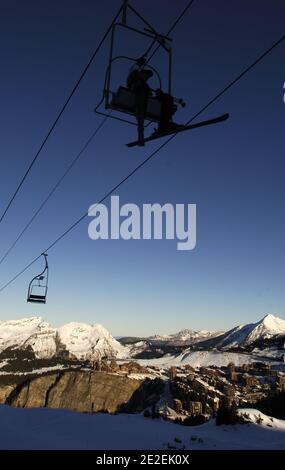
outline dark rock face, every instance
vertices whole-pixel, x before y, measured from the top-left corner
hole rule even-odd
[[[47,399],[47,406],[53,408],[67,408],[78,411],[96,411],[105,411],[111,413],[117,412],[123,404],[128,402],[134,393],[141,385],[142,381],[132,379],[103,372],[79,372],[77,373],[64,373],[50,390]]]
[[[29,408],[36,407],[45,407],[47,395],[50,389],[55,383],[57,379],[57,374],[48,375],[34,379],[29,380],[17,386],[11,394],[7,398],[6,402],[16,407],[24,407]]]
[[[123,376],[97,371],[65,371],[29,379],[15,386],[0,386],[0,402],[8,404],[17,407],[39,407],[62,408],[80,412],[105,412],[114,413],[119,411],[131,400],[133,396],[143,385],[144,380],[139,380]]]
[[[6,403],[6,401],[10,395],[14,390],[16,386],[16,384],[1,384],[0,389],[0,402],[1,404]]]
[[[150,407],[157,403],[163,393],[165,388],[165,384],[162,380],[157,378],[152,380],[149,379],[145,380],[141,387],[136,390],[128,402],[123,404],[120,410],[122,412],[128,413],[137,412],[141,412],[145,410],[145,408]]]

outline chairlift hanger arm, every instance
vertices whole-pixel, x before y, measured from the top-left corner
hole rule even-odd
[[[44,256],[45,260],[45,266],[42,272],[34,277],[30,282],[29,285],[29,291],[32,284],[33,282],[37,280],[39,280],[40,277],[44,277],[45,273],[47,273],[46,276],[47,281],[48,279],[48,269],[47,254],[43,253],[42,256]]]
[[[45,266],[43,272],[38,276],[41,276],[45,274],[46,271],[48,274],[48,263],[47,259],[48,255],[46,253],[42,253],[43,258],[44,256],[45,262]]]
[[[48,270],[48,265],[47,256],[49,256],[45,253],[43,253],[42,256],[44,257],[45,261],[45,266],[42,272],[35,277],[36,278],[43,276]]]
[[[162,47],[168,52],[168,49],[163,42],[158,39],[159,37],[163,37],[163,35],[159,35],[156,31],[154,27],[140,14],[137,10],[128,3],[128,8],[144,23],[147,28],[145,28],[146,31],[150,31],[152,33],[151,36],[151,37],[156,36],[157,40]]]
[[[145,31],[149,33],[155,38],[156,38],[160,39],[164,41],[168,41],[172,42],[174,40],[168,36],[164,35],[161,34],[148,28],[144,28],[144,32]]]
[[[165,42],[161,39],[159,39],[164,37],[157,32],[153,32],[145,27],[143,31],[135,27],[126,24],[126,25],[121,22],[118,22],[114,23],[113,28],[114,29],[117,27],[119,27],[127,29],[141,35],[142,36],[147,37],[151,39],[155,39],[158,43],[159,42],[162,47],[168,52],[168,47],[165,46]]]
[[[172,39],[167,36],[162,35],[159,33],[152,33],[151,29],[145,28],[144,27],[144,31],[152,35],[154,42],[158,42],[161,47],[162,47],[169,53],[171,52],[171,48],[170,45],[167,44],[167,40],[168,41],[172,42]]]
[[[124,0],[123,4],[122,15],[122,23],[125,24],[126,24],[127,20],[127,12],[128,4],[128,0]]]

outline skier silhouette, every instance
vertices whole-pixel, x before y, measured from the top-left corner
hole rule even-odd
[[[153,75],[153,72],[149,69],[144,68],[147,60],[143,57],[138,59],[134,66],[132,66],[129,72],[127,79],[127,87],[133,91],[135,99],[135,110],[138,128],[138,146],[144,146],[144,123],[146,111],[147,110],[148,98],[151,94],[150,88],[147,82]]]

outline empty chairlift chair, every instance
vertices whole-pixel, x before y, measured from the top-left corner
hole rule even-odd
[[[48,284],[48,269],[47,254],[43,254],[42,256],[44,256],[45,260],[45,267],[43,271],[32,279],[29,285],[27,298],[27,302],[36,303],[41,303],[45,304],[46,303]]]

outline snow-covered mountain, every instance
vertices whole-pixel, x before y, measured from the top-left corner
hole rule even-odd
[[[268,314],[258,322],[244,325],[240,325],[236,327],[224,334],[220,340],[218,340],[215,346],[218,347],[243,347],[248,346],[258,341],[269,339],[273,337],[280,336],[285,336],[285,322],[283,319],[276,317],[272,314]]]
[[[190,347],[190,351],[212,351],[216,349],[223,351],[230,351],[240,348],[242,352],[246,352],[250,353],[254,347],[256,352],[271,349],[271,353],[272,357],[281,357],[285,352],[285,321],[271,314],[268,314],[258,322],[238,326],[226,332],[220,331],[214,331],[185,329],[175,334],[165,335],[157,335],[146,338],[134,338],[128,337],[119,339],[121,343],[129,347],[131,357],[138,359],[156,359],[170,356],[177,357],[186,353]]]
[[[40,317],[32,317],[18,320],[13,320],[0,322],[0,352],[8,348],[18,348],[23,349],[30,346],[38,358],[50,358],[55,356],[59,351],[64,349],[77,359],[88,359],[97,358],[105,356],[114,357],[123,357],[126,353],[127,349],[118,342],[112,336],[103,326],[98,324],[92,325],[81,323],[69,323],[57,329],[52,327]]]
[[[51,327],[48,323],[43,321],[41,317],[33,317],[15,320],[4,321],[0,322],[0,352],[8,348],[26,348],[27,346],[31,346],[37,357],[43,358],[44,357],[52,357],[56,351],[56,330]]]
[[[148,337],[147,340],[154,342],[162,342],[166,343],[179,345],[188,344],[188,345],[192,344],[222,335],[225,332],[223,331],[193,330],[188,328],[182,330],[177,333],[166,335],[156,335]]]
[[[39,317],[34,317],[0,322],[0,352],[8,348],[23,348],[31,347],[37,358],[49,358],[60,356],[63,351],[73,358],[81,360],[89,360],[105,357],[148,359],[163,357],[167,355],[182,355],[188,353],[188,349],[200,351],[211,351],[215,349],[231,351],[237,348],[242,348],[250,352],[253,347],[262,350],[271,347],[276,348],[276,356],[280,356],[284,348],[285,328],[285,321],[270,314],[266,316],[259,322],[238,326],[226,332],[195,331],[191,329],[185,329],[175,334],[162,336],[157,335],[147,338],[122,338],[118,341],[100,324],[90,325],[83,323],[69,323],[58,328],[54,328]],[[276,338],[281,338],[276,345],[268,344],[270,340],[276,342]]]
[[[216,337],[224,333],[223,332],[223,331],[216,332],[205,330],[201,330],[195,331],[191,329],[184,329],[175,334],[170,335],[169,338],[170,341],[178,343],[184,342],[185,343],[195,343],[208,339]]]
[[[101,324],[90,325],[81,323],[72,322],[63,326],[58,329],[58,336],[60,343],[64,345],[68,351],[78,359],[90,359],[93,357],[100,357],[109,356],[124,357],[126,354],[126,349],[116,340],[112,336]]]
[[[280,337],[285,336],[285,320],[271,314],[268,314],[259,321],[255,323],[243,324],[225,332],[220,331],[214,332],[201,330],[203,331],[183,330],[175,335],[171,335],[170,338],[185,341],[191,340],[190,342],[194,343],[212,340],[215,345],[220,347],[225,346],[245,346],[250,345],[258,341],[269,339],[275,337]]]

